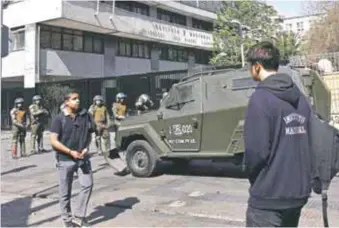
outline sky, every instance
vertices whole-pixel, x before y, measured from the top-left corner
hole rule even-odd
[[[286,1],[278,0],[274,1],[270,0],[267,0],[266,2],[271,5],[277,10],[280,15],[288,17],[298,16],[306,14],[306,9],[307,1],[302,1],[284,0]]]

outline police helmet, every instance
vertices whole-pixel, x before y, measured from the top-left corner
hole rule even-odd
[[[32,100],[34,101],[39,100],[43,99],[42,98],[40,95],[37,95],[33,96]]]
[[[96,95],[95,97],[94,95],[93,101],[97,101],[98,100],[103,101],[103,97],[100,95]]]
[[[126,98],[126,94],[125,94],[121,92],[116,95],[116,99],[121,99]]]
[[[16,98],[14,102],[16,104],[20,103],[24,103],[24,99],[22,98]]]

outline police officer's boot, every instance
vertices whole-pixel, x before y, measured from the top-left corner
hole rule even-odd
[[[17,155],[17,142],[16,144],[12,144],[11,150],[11,154],[13,159],[17,159],[18,158]]]

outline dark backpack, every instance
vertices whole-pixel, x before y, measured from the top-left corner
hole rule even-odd
[[[322,196],[323,218],[324,226],[327,227],[329,226],[328,222],[327,213],[327,192],[329,188],[331,182],[334,177],[339,171],[339,132],[336,128],[332,126],[327,122],[322,120],[321,118],[314,114],[312,114],[310,118],[310,145],[312,156],[312,177],[313,181],[312,186],[313,191],[317,194],[321,194]]]

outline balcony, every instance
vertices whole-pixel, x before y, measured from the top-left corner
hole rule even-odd
[[[97,1],[63,1],[63,22],[54,25],[65,26],[72,24],[75,26],[74,29],[81,29],[108,34],[113,34],[117,36],[146,40],[183,46],[192,47],[209,50],[212,49],[212,33],[192,28],[169,23],[154,18],[126,11],[119,8],[115,7],[114,14],[112,12],[112,6],[107,4],[101,3],[97,12]],[[67,18],[69,22],[65,21]],[[93,28],[89,28],[90,25]]]

